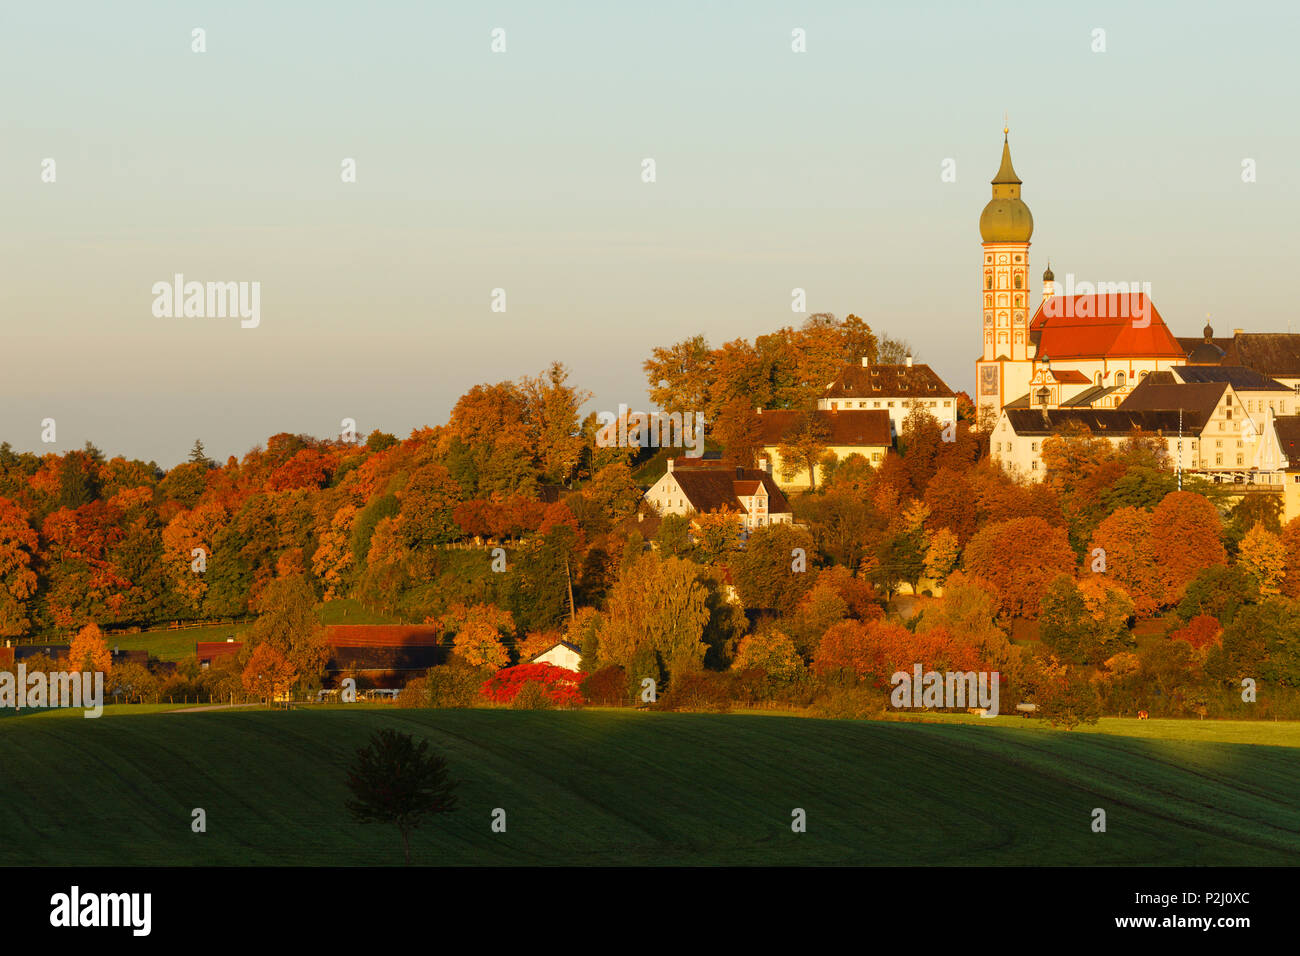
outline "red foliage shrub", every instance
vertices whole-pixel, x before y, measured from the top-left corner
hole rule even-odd
[[[1171,640],[1181,640],[1194,648],[1199,649],[1213,643],[1221,643],[1220,637],[1222,627],[1217,619],[1210,615],[1202,614],[1194,617],[1183,627],[1174,631],[1170,635]]]
[[[592,703],[604,706],[615,706],[629,703],[629,691],[626,671],[620,665],[609,665],[587,675],[582,681],[580,687],[582,694]]]
[[[482,684],[481,692],[484,697],[498,703],[511,703],[525,683],[534,682],[544,687],[548,698],[555,704],[561,706],[580,706],[585,702],[579,686],[580,675],[568,669],[545,663],[532,663],[503,668]]]

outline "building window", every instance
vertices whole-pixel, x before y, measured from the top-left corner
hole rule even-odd
[[[1038,460],[1033,460],[1035,461],[1031,461],[1031,470],[1037,470],[1038,464]]]
[[[1243,454],[1237,454],[1236,459],[1236,464],[1239,466],[1243,465]]]
[[[991,290],[993,286],[992,274],[986,274],[986,290]]]
[[[1116,387],[1123,387],[1126,383],[1126,378],[1124,372],[1116,372]]]
[[[1222,457],[1223,457],[1221,453],[1216,453],[1215,458],[1215,465],[1222,465]]]

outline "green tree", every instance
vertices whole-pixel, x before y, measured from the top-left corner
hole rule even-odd
[[[455,792],[458,782],[451,778],[445,758],[431,751],[427,740],[416,741],[412,735],[385,728],[373,734],[368,744],[358,749],[345,782],[353,796],[346,805],[354,820],[362,824],[377,823],[395,825],[401,835],[406,864],[410,864],[410,833],[434,815],[454,811],[458,801]]]

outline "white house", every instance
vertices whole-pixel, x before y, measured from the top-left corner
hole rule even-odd
[[[820,411],[877,410],[887,412],[893,438],[902,433],[905,420],[914,408],[922,408],[939,422],[956,421],[956,395],[927,364],[914,364],[910,356],[904,365],[871,365],[865,356],[859,366],[846,366],[827,387],[817,406]]]
[[[762,470],[739,467],[730,462],[697,458],[678,458],[668,460],[668,471],[645,493],[645,499],[660,516],[702,514],[728,509],[737,512],[742,527],[749,530],[771,524],[792,523],[793,515],[789,502],[771,475]]]
[[[560,641],[532,659],[530,663],[541,663],[561,667],[579,673],[582,658],[580,648],[568,642]]]

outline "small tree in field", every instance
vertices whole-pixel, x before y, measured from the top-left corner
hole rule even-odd
[[[355,799],[347,801],[347,808],[358,823],[385,823],[395,825],[401,834],[406,864],[410,864],[409,834],[431,815],[455,810],[457,801],[454,790],[458,783],[449,777],[445,759],[430,751],[427,739],[416,742],[412,735],[385,728],[373,734],[368,745],[358,748],[346,782]]]

